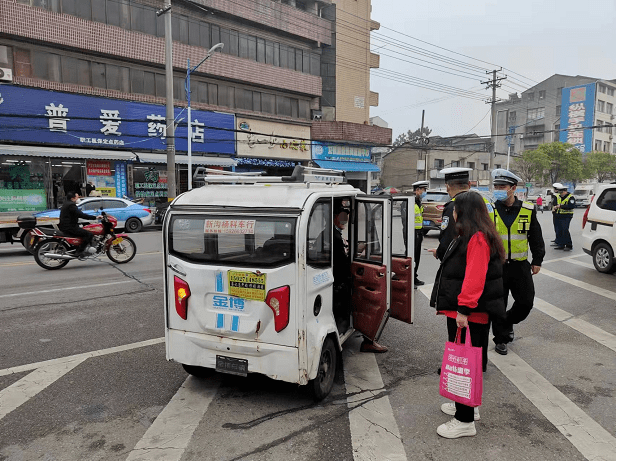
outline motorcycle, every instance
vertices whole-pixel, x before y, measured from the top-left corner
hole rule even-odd
[[[91,246],[84,252],[78,253],[78,248],[84,241],[80,238],[69,236],[58,230],[37,228],[35,216],[31,232],[38,240],[34,248],[34,258],[38,265],[49,270],[54,270],[62,268],[72,260],[81,260],[94,259],[106,253],[110,260],[118,264],[129,263],[136,256],[136,246],[134,241],[125,234],[115,234],[114,229],[117,225],[117,219],[101,211],[102,218],[101,222],[84,226],[84,228],[94,234]],[[28,222],[22,225],[32,226],[32,220]]]

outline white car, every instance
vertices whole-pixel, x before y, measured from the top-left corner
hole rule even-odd
[[[602,184],[598,186],[596,195],[592,197],[591,202],[586,211],[583,217],[583,248],[584,252],[592,256],[594,265],[599,272],[608,273],[615,270],[615,258],[616,236],[615,228],[616,216],[616,186],[614,182],[611,184]]]

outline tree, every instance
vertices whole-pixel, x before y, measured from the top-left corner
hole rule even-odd
[[[522,178],[525,183],[536,181],[542,181],[544,178],[544,172],[550,168],[551,162],[546,152],[534,150],[535,151],[526,151],[518,158],[514,162],[515,167],[514,171]]]
[[[399,146],[405,143],[413,143],[415,139],[416,139],[422,136],[428,137],[432,131],[429,127],[425,126],[423,129],[419,128],[414,131],[408,130],[407,133],[400,134],[394,141],[393,146]]]
[[[549,162],[549,166],[545,170],[545,179],[551,184],[562,181],[571,181],[575,183],[579,181],[583,178],[583,165],[581,152],[570,144],[557,142],[542,144],[533,152],[548,156]]]
[[[585,178],[593,179],[597,179],[598,182],[603,182],[609,180],[614,180],[616,176],[616,160],[615,155],[607,152],[602,152],[595,151],[587,153],[584,163],[584,169],[583,169]]]

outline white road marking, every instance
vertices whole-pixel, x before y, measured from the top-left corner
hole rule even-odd
[[[108,286],[120,284],[134,283],[138,281],[135,280],[124,280],[120,281],[103,283],[99,284],[87,285],[82,284],[78,286],[67,287],[36,291],[24,292],[1,295],[0,294],[0,298],[4,298],[20,296],[35,295],[62,291],[73,290],[98,287],[104,286]],[[144,281],[149,280],[157,280],[163,277],[162,273],[161,276],[145,278],[140,280]]]
[[[595,269],[595,268],[592,263],[584,262],[573,258],[575,258],[579,256],[585,256],[583,255],[578,255],[576,256],[560,258],[552,260],[547,261],[543,261],[543,264],[551,263],[561,261],[565,261],[569,263],[577,265],[588,268]],[[541,272],[542,274],[542,269]]]
[[[616,336],[609,333],[600,328],[574,316],[567,312],[543,300],[536,297],[534,300],[534,307],[549,316],[576,330],[595,341],[616,352]]]
[[[78,354],[71,356],[64,357],[8,368],[0,369],[0,377],[12,374],[35,370],[41,368],[59,365],[76,361],[80,363],[84,360],[91,357],[96,357],[125,351],[157,344],[164,342],[165,338],[161,337],[162,338],[157,338],[110,348]]]
[[[569,260],[575,258],[587,256],[589,256],[583,253],[578,253],[580,254],[575,254],[558,258],[551,259],[549,260],[544,260],[542,264],[549,263],[560,261]]]
[[[70,371],[83,362],[85,358],[53,364],[41,367],[4,389],[0,391],[0,419],[23,404]]]
[[[206,380],[198,380],[190,375],[171,400],[148,429],[142,438],[137,444],[126,459],[128,461],[176,461],[180,460],[196,429],[217,392],[219,385],[219,381],[214,379]]]
[[[354,460],[359,461],[404,461],[408,459],[406,455],[397,424],[387,394],[374,399],[373,397],[386,391],[374,354],[359,352],[360,341],[350,340],[344,351],[344,359],[345,385],[347,394],[355,394],[347,398],[348,407],[358,407],[349,412],[350,428]],[[356,406],[364,401],[362,405]]]
[[[489,350],[489,358],[497,367],[542,413],[575,447],[589,461],[615,460],[616,443],[614,437],[565,396],[548,381],[510,350],[507,355],[503,356],[495,353],[494,350]]]
[[[612,300],[616,300],[616,295],[615,291],[610,291],[576,279],[542,268],[540,273],[575,286],[600,295]]]

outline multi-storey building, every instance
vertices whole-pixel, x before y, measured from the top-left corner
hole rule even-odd
[[[71,190],[80,190],[91,178],[104,193],[142,196],[149,200],[165,200],[165,84],[164,17],[156,14],[164,5],[164,0],[0,0],[0,193],[17,189],[40,191],[36,197],[46,197],[41,207],[59,204],[55,197]],[[171,11],[172,17],[176,158],[180,190],[187,188],[187,125],[185,81],[188,58],[192,66],[199,63],[213,44],[224,43],[222,51],[215,54],[191,75],[193,164],[240,170],[260,168],[272,174],[288,173],[295,164],[311,161],[310,131],[313,118],[319,115],[322,92],[322,54],[333,43],[333,21],[320,16],[331,0],[308,1],[236,0],[175,1]],[[14,200],[11,208],[21,208]]]
[[[614,123],[615,99],[615,80],[607,81],[596,78],[556,74],[524,91],[520,96],[516,93],[510,95],[509,99],[496,104],[497,117],[496,130],[497,137],[495,149],[497,156],[507,154],[509,145],[511,155],[534,149],[541,144],[567,139],[562,130],[567,127],[563,115],[563,110],[568,103],[564,103],[564,99],[569,94],[566,89],[591,84],[594,88],[595,102],[588,110],[589,123],[587,125]],[[615,147],[612,143],[614,130],[610,128],[589,130],[586,148],[578,147],[585,151],[597,150],[615,153]]]

